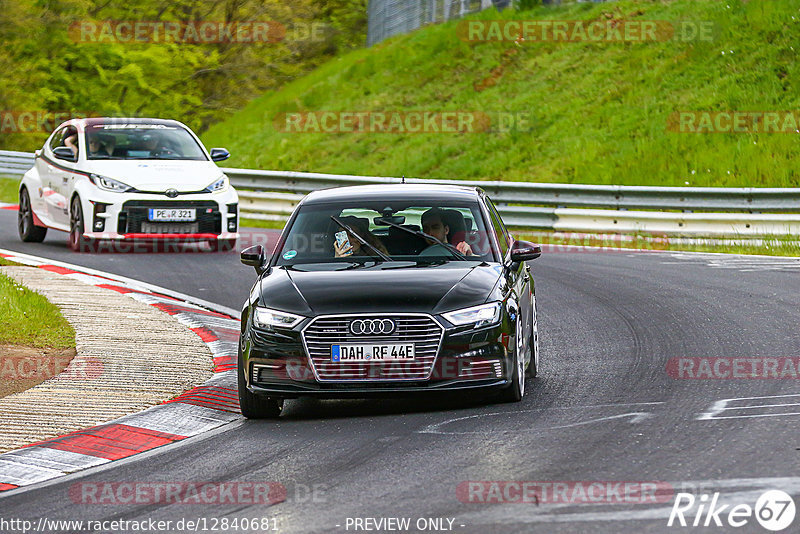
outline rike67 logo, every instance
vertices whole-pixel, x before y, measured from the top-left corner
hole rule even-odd
[[[708,494],[701,494],[698,499],[691,493],[677,493],[669,518],[667,526],[694,527],[702,526],[707,527],[711,526],[740,528],[751,522],[753,518],[764,528],[770,531],[781,531],[788,528],[793,523],[796,512],[795,502],[789,494],[780,490],[769,490],[762,494],[756,501],[754,507],[747,503],[725,504],[719,504],[720,493],[716,491],[710,499]]]

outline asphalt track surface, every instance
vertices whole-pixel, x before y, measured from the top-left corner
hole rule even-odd
[[[0,517],[28,519],[147,520],[274,518],[278,532],[354,532],[355,518],[410,518],[413,533],[419,518],[450,518],[454,532],[767,532],[752,518],[742,527],[667,527],[673,493],[660,504],[608,503],[491,503],[461,502],[457,489],[464,481],[662,481],[677,491],[720,496],[720,502],[754,505],[757,497],[767,489],[783,489],[800,505],[800,382],[796,379],[680,380],[667,374],[667,361],[677,357],[797,357],[800,341],[800,264],[797,260],[658,253],[551,252],[532,262],[540,318],[541,370],[520,404],[494,404],[475,398],[322,401],[290,400],[280,421],[238,421],[212,433],[0,497]],[[15,213],[0,211],[0,247],[95,268],[149,282],[238,309],[254,280],[254,271],[239,264],[236,254],[76,254],[66,250],[65,234],[54,232],[41,245],[21,244],[16,236]],[[74,504],[68,494],[75,482],[229,482],[233,481],[279,482],[287,488],[287,500],[270,506],[245,504]],[[797,531],[800,517],[784,532]]]

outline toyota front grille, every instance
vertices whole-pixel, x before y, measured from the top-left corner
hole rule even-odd
[[[445,330],[428,314],[376,314],[372,315],[342,315],[317,317],[306,326],[302,334],[303,342],[316,378],[321,382],[424,380],[429,379]],[[332,361],[332,345],[343,344],[393,344],[398,343],[414,343],[414,360],[352,361]],[[393,323],[393,328],[388,327],[389,322]]]
[[[220,234],[222,230],[221,216],[218,203],[214,201],[186,200],[156,200],[152,201],[140,200],[132,200],[124,203],[119,216],[117,230],[119,234],[134,233],[157,233],[166,234],[199,233]],[[196,220],[188,223],[164,222],[148,222],[148,214],[150,208],[192,208],[196,210]]]

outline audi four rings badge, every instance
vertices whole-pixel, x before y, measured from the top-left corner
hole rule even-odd
[[[370,319],[351,321],[349,326],[350,332],[356,335],[366,335],[391,334],[395,328],[395,322],[389,319]]]

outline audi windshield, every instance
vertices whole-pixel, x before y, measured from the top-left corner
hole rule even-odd
[[[478,204],[456,203],[438,203],[434,205],[429,201],[398,201],[348,202],[302,205],[287,233],[275,265],[315,270],[339,269],[354,263],[394,261],[398,262],[437,263],[452,261],[497,261],[487,235],[483,217]]]

